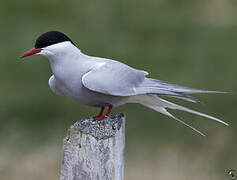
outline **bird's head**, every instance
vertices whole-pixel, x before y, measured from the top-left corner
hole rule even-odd
[[[64,34],[60,32],[56,31],[50,31],[43,34],[38,37],[33,48],[23,53],[20,57],[21,58],[22,58],[36,54],[37,55],[41,55],[49,57],[52,56],[56,56],[60,55],[66,51],[68,50],[66,49],[71,47],[70,46],[74,45],[74,44],[71,39]]]

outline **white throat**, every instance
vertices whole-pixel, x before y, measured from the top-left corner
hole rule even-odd
[[[68,76],[72,77],[72,74],[82,71],[84,72],[83,64],[88,58],[87,59],[88,56],[84,54],[75,46],[69,41],[65,41],[67,42],[58,43],[53,45],[51,45],[45,48],[41,48],[43,49],[39,54],[46,56],[49,60],[53,74],[59,79],[67,78]]]

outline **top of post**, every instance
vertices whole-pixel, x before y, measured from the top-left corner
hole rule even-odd
[[[122,124],[125,117],[125,115],[121,113],[122,114],[113,114],[106,118],[102,120],[94,120],[94,118],[92,117],[88,119],[82,119],[80,120],[70,127],[69,132],[67,139],[70,139],[70,134],[71,129],[73,131],[78,130],[84,134],[88,134],[92,136],[97,140],[102,140],[110,138],[110,137],[114,137],[118,130],[119,131],[120,129]]]

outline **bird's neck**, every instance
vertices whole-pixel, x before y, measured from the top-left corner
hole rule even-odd
[[[60,55],[48,57],[51,67],[53,73],[57,79],[61,79],[61,80],[65,77],[72,77],[76,74],[79,75],[84,73],[84,69],[83,67],[85,63],[87,58],[86,58],[87,56],[80,51],[80,50],[76,48],[74,49],[69,50],[71,51],[62,52]]]
[[[68,63],[71,63],[71,61],[74,61],[80,58],[84,55],[77,47],[73,46],[66,46],[64,49],[57,51],[56,52],[51,54],[47,56],[50,61],[51,64]]]

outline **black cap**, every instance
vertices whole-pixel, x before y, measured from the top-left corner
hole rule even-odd
[[[56,31],[51,31],[47,32],[38,37],[35,43],[35,48],[42,48],[55,44],[66,41],[70,41],[73,45],[74,44],[69,37],[68,37],[64,34],[60,32]]]

